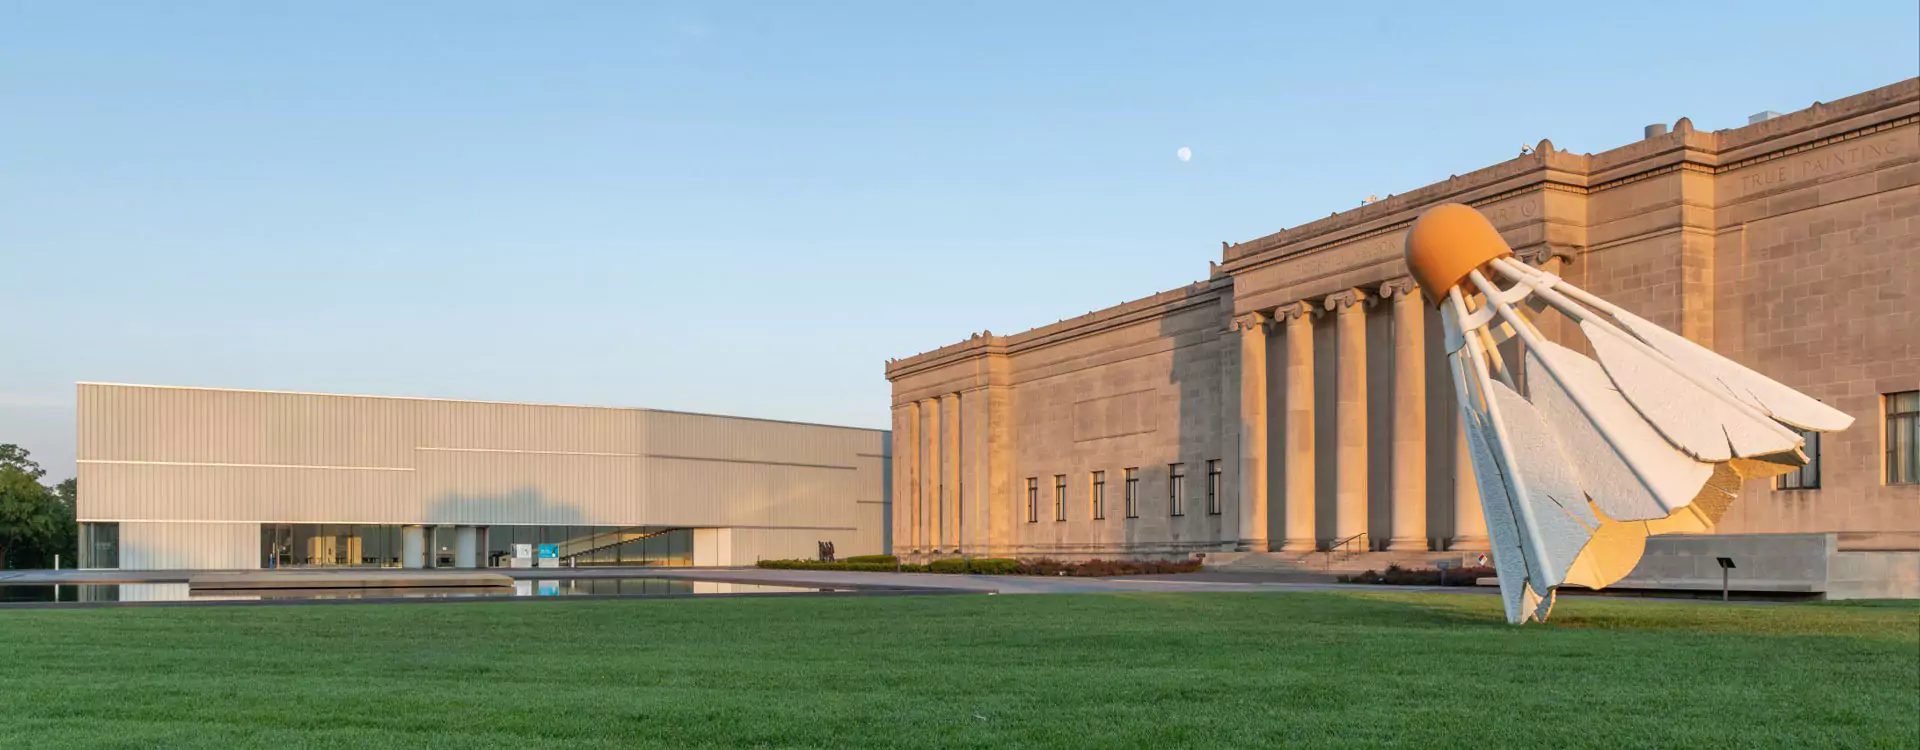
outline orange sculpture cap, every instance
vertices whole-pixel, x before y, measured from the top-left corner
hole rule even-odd
[[[1447,292],[1468,277],[1469,273],[1491,260],[1512,255],[1511,249],[1493,226],[1480,212],[1463,204],[1447,203],[1427,209],[1413,223],[1407,235],[1404,248],[1405,260],[1412,276],[1430,302],[1437,307],[1447,298]]]

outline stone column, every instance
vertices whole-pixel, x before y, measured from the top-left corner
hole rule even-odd
[[[922,492],[916,548],[923,553],[937,551],[939,541],[937,533],[941,483],[943,472],[941,451],[942,423],[938,397],[921,400],[921,410],[926,419],[924,436],[925,456],[922,473]]]
[[[939,400],[942,412],[941,504],[939,549],[957,553],[960,548],[960,485],[961,481],[960,460],[961,447],[960,442],[960,395],[956,393],[941,396]]]
[[[1490,544],[1475,474],[1473,470],[1466,436],[1464,415],[1456,410],[1454,445],[1454,536],[1447,549],[1459,551],[1489,551]]]
[[[893,485],[891,499],[892,524],[891,535],[891,547],[886,551],[896,555],[912,549],[913,507],[918,488],[915,470],[918,455],[917,444],[918,408],[916,403],[909,402],[894,408],[894,431],[892,437]]]
[[[1389,551],[1428,551],[1426,479],[1426,365],[1424,340],[1426,308],[1417,286],[1410,278],[1385,283],[1380,287],[1381,296],[1392,300],[1394,333],[1393,420],[1391,476],[1391,536],[1386,545]]]
[[[1240,405],[1239,530],[1236,550],[1256,552],[1269,552],[1267,529],[1268,472],[1267,467],[1267,336],[1270,319],[1263,313],[1251,312],[1234,318],[1232,325],[1239,335],[1240,361]],[[1110,483],[1124,492],[1124,479],[1119,483]]]
[[[426,528],[419,525],[407,525],[402,527],[402,552],[401,559],[403,568],[418,569],[426,567],[428,542]]]
[[[1275,318],[1284,318],[1287,353],[1287,381],[1285,398],[1286,420],[1285,442],[1282,447],[1286,467],[1284,552],[1310,552],[1318,548],[1316,528],[1315,405],[1314,349],[1312,319],[1317,311],[1310,303],[1299,302],[1280,308]]]
[[[1370,298],[1363,290],[1351,289],[1329,296],[1325,301],[1326,309],[1336,312],[1337,340],[1336,384],[1336,503],[1334,543],[1368,532],[1368,427],[1365,310]]]
[[[455,554],[454,559],[456,568],[480,568],[479,557],[481,553],[477,528],[473,526],[455,526]]]
[[[959,525],[961,531],[960,548],[976,555],[980,554],[988,543],[987,532],[989,521],[986,511],[987,502],[982,494],[989,485],[988,463],[989,447],[987,424],[987,390],[976,388],[960,393],[960,490],[958,494],[961,514]]]

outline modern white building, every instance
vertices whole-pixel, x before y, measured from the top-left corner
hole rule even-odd
[[[90,383],[78,384],[78,472],[82,567],[134,569],[250,569],[270,566],[477,567],[506,564],[516,544],[551,544],[562,565],[750,565],[762,558],[812,557],[821,542],[832,542],[840,555],[883,553],[890,547],[890,434],[876,430],[653,410]]]

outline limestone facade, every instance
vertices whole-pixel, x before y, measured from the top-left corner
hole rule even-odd
[[[1734,129],[1702,133],[1683,118],[1669,130],[1596,155],[1559,152],[1549,140],[1516,158],[1258,239],[1225,245],[1207,281],[1014,335],[976,334],[965,341],[886,363],[895,419],[895,552],[912,555],[1159,556],[1229,550],[1300,551],[1343,544],[1364,549],[1486,549],[1486,533],[1464,457],[1437,316],[1408,278],[1400,252],[1407,227],[1425,207],[1462,202],[1484,211],[1522,258],[1856,417],[1854,428],[1821,440],[1819,488],[1788,490],[1751,482],[1715,534],[1835,533],[1841,550],[1920,549],[1920,485],[1887,484],[1883,394],[1920,390],[1920,78]],[[1550,338],[1584,351],[1584,343],[1550,314],[1541,327]],[[1056,520],[1055,497],[1064,477],[1064,520]]]

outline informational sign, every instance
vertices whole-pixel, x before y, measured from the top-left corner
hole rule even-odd
[[[532,544],[525,544],[517,543],[513,545],[513,556],[529,558],[533,557]]]
[[[534,565],[533,550],[533,545],[529,543],[516,543],[512,545],[513,554],[509,563],[510,568],[530,568]]]
[[[538,546],[537,567],[559,567],[558,544],[551,544],[543,543]]]

